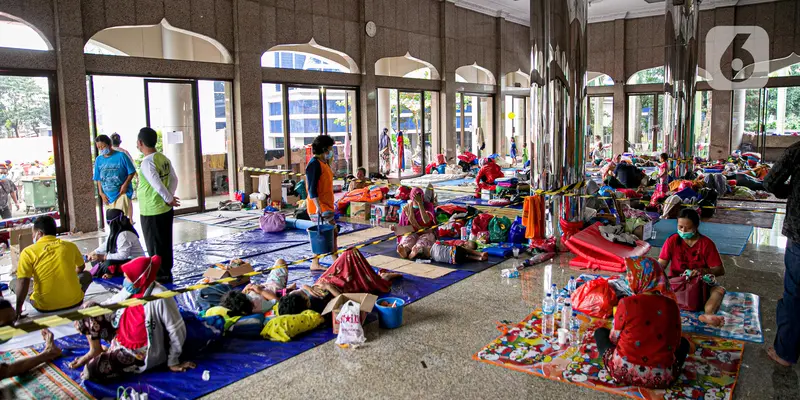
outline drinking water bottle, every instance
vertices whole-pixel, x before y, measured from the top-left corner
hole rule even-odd
[[[555,331],[555,309],[556,305],[550,293],[544,298],[543,303],[542,334],[545,336],[552,336]]]
[[[577,317],[577,313],[573,312],[570,319],[570,327],[569,327],[571,339],[571,344],[576,346],[580,346],[581,339],[580,336],[580,332],[581,322]]]
[[[568,282],[567,286],[567,290],[570,296],[576,289],[576,281],[574,277],[575,276],[571,276]]]
[[[564,303],[563,308],[561,312],[561,323],[560,327],[569,330],[571,326],[570,323],[571,322],[572,310],[571,303],[568,301]]]

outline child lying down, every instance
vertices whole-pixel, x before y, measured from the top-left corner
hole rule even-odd
[[[459,264],[467,262],[469,260],[480,261],[484,261],[488,260],[488,253],[476,251],[477,246],[476,241],[451,240],[449,241],[437,241],[429,248],[423,248],[420,256],[436,262],[452,264]]]
[[[240,313],[234,312],[241,309],[241,294],[246,295],[248,300],[252,305],[252,311],[240,315],[248,315],[254,313],[265,313],[272,309],[279,299],[297,288],[295,283],[287,286],[288,276],[288,268],[284,259],[277,259],[269,274],[265,283],[260,285],[252,283],[245,286],[241,293],[233,290],[223,295],[220,301],[220,305],[226,308],[233,310],[235,315]]]

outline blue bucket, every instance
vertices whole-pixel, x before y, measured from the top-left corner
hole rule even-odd
[[[385,329],[394,329],[400,327],[403,322],[403,309],[405,301],[399,298],[392,297],[380,298],[375,305],[375,308],[379,317],[379,327]],[[388,301],[389,306],[381,306],[381,304]],[[395,303],[395,308],[390,306]]]
[[[307,228],[307,230],[313,253],[318,254],[331,253],[334,249],[334,226],[326,224],[318,224],[318,225]]]

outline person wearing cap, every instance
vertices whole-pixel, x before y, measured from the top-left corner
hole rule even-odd
[[[75,328],[88,339],[90,349],[88,353],[74,360],[67,365],[71,368],[84,367],[80,378],[95,381],[109,381],[131,373],[141,373],[164,364],[173,372],[183,372],[196,367],[194,363],[180,361],[187,330],[175,299],[170,297],[120,309],[115,313],[85,318],[75,322]],[[124,275],[123,288],[114,296],[102,304],[113,304],[129,299],[138,299],[167,291],[156,280],[162,259],[156,255],[152,257],[139,257],[121,266]],[[91,301],[84,304],[83,308],[93,307],[98,304]],[[101,339],[109,343],[109,347],[104,350],[101,344]]]
[[[13,200],[16,210],[19,211],[19,204],[16,192],[16,187],[8,175],[8,163],[0,163],[0,220],[4,219],[8,219],[12,217],[12,213],[9,202],[9,197]]]

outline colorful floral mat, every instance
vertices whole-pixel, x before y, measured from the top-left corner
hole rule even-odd
[[[728,339],[759,343],[764,343],[763,333],[760,320],[760,299],[758,295],[742,292],[726,292],[717,315],[725,317],[725,323],[720,327],[713,327],[702,322],[698,319],[702,312],[695,312],[681,311],[682,323],[682,329],[684,333],[694,333]],[[577,286],[596,278],[600,275],[588,274],[582,274],[577,279]],[[560,291],[559,296],[566,296],[567,292],[565,288]]]
[[[27,399],[89,399],[93,398],[79,385],[51,363],[45,363],[32,372],[10,379],[0,380],[0,398]],[[0,363],[11,363],[20,359],[38,354],[38,352],[30,348],[24,348],[0,353]]]
[[[738,378],[743,348],[742,342],[693,334],[689,338],[696,350],[687,357],[683,372],[674,386],[665,390],[658,390],[635,387],[618,387],[604,369],[602,359],[592,338],[592,333],[597,327],[608,326],[608,321],[581,315],[581,343],[577,346],[561,347],[556,343],[542,337],[540,320],[541,310],[536,310],[519,324],[507,327],[505,333],[473,356],[477,360],[553,380],[566,382],[592,389],[637,399],[705,399],[726,400],[731,398]]]

